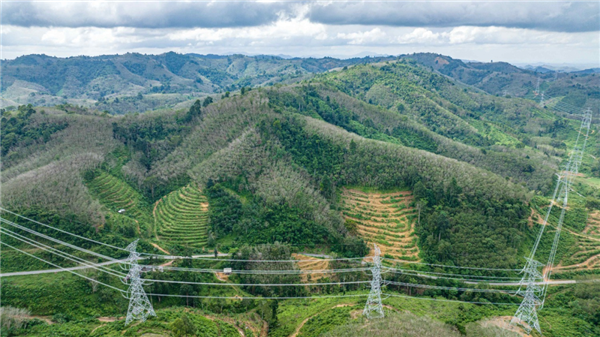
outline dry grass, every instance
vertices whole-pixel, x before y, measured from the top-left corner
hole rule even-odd
[[[21,328],[26,321],[31,318],[29,310],[7,306],[3,307],[0,307],[0,318],[2,327],[7,329],[7,330],[12,328],[17,329]]]
[[[293,258],[299,261],[296,265],[302,270],[323,270],[330,269],[329,261],[325,261],[321,259],[300,254],[292,254]],[[310,281],[316,281],[323,278],[328,277],[332,274],[329,273],[314,273],[310,274],[303,274],[302,273],[301,278],[303,282],[309,282],[309,275],[310,275]]]

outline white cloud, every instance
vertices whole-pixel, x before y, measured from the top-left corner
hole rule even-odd
[[[424,28],[415,28],[412,32],[398,37],[398,42],[404,44],[426,44],[439,43],[440,41],[439,39],[441,35],[440,33],[435,33],[428,29]]]
[[[2,26],[3,58],[11,58],[30,53],[44,53],[55,56],[96,55],[132,52],[149,53],[163,53],[169,51],[184,53],[217,54],[236,53],[259,54],[284,54],[296,56],[319,56],[350,57],[357,54],[399,54],[426,51],[440,53],[460,58],[487,60],[492,59],[513,62],[568,62],[597,63],[600,58],[600,40],[597,32],[572,33],[559,33],[517,28],[460,26],[447,28],[346,25],[329,25],[313,22],[306,18],[300,7],[294,16],[281,15],[277,21],[256,27],[197,28],[145,28],[123,27],[106,28],[88,27],[71,28],[63,27],[40,27]]]
[[[369,43],[382,40],[386,37],[386,33],[379,28],[375,28],[368,31],[362,31],[350,33],[338,33],[337,36],[339,39],[349,40],[348,44],[359,45]]]

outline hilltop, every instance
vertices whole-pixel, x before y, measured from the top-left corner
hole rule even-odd
[[[131,53],[120,55],[108,55],[92,57],[83,56],[60,58],[43,55],[28,55],[19,57],[14,60],[3,61],[2,91],[3,95],[2,107],[29,104],[48,106],[66,103],[93,107],[101,111],[106,110],[114,113],[139,112],[165,107],[173,107],[178,103],[211,94],[237,90],[244,86],[262,86],[280,82],[299,81],[313,74],[358,63],[373,62],[392,59],[391,57],[368,57],[343,60],[330,58],[295,58],[287,59],[275,56],[215,55],[183,54],[171,52],[159,55],[150,55]]]

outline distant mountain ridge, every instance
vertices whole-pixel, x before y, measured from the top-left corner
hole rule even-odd
[[[250,87],[266,86],[278,83],[287,84],[304,80],[316,74],[358,64],[387,62],[399,59],[413,59],[422,66],[494,95],[509,95],[537,100],[536,85],[541,82],[540,90],[553,97],[563,97],[571,104],[578,107],[596,106],[600,100],[599,79],[594,74],[598,72],[598,68],[568,73],[558,73],[549,68],[539,66],[532,69],[526,69],[504,62],[486,62],[464,61],[435,53],[419,53],[395,56],[358,57],[349,59],[323,58],[304,58],[263,55],[248,56],[244,55],[184,54],[170,52],[158,55],[147,55],[136,53],[129,53],[121,55],[83,56],[60,58],[43,55],[28,55],[2,62],[2,95],[0,107],[18,106],[24,104],[32,104],[38,106],[52,106],[65,103],[90,107],[114,113],[141,112],[163,108],[187,107],[197,97],[237,90],[245,86]]]
[[[93,57],[83,56],[60,58],[43,55],[27,55],[3,62],[2,91],[3,95],[2,106],[29,104],[49,106],[64,103],[68,103],[88,106],[104,100],[124,96],[163,94],[172,94],[170,98],[162,97],[158,105],[184,101],[190,99],[189,95],[197,96],[235,90],[245,86],[259,86],[301,79],[309,75],[359,63],[384,61],[394,59],[390,57],[368,57],[343,60],[330,58],[298,58],[286,59],[276,56],[215,55],[183,54],[170,52],[159,55],[146,55],[135,53],[129,53],[122,55],[106,55]],[[149,109],[157,108],[157,104],[136,104]]]
[[[483,90],[492,95],[507,95],[531,99],[539,101],[539,94],[536,90],[539,81],[540,84],[539,91],[546,93],[546,98],[553,97],[567,102],[574,108],[598,107],[600,100],[600,78],[594,75],[595,70],[591,69],[569,73],[565,72],[557,72],[547,68],[539,67],[532,69],[524,69],[505,62],[466,62],[443,55],[431,53],[417,53],[401,57],[412,59],[426,67],[464,83]]]

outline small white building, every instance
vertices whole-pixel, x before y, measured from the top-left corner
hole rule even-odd
[[[125,209],[121,209],[117,211],[119,212],[118,213],[122,214],[125,213],[126,210]]]
[[[226,275],[230,275],[232,272],[232,268],[224,268],[223,273]]]

